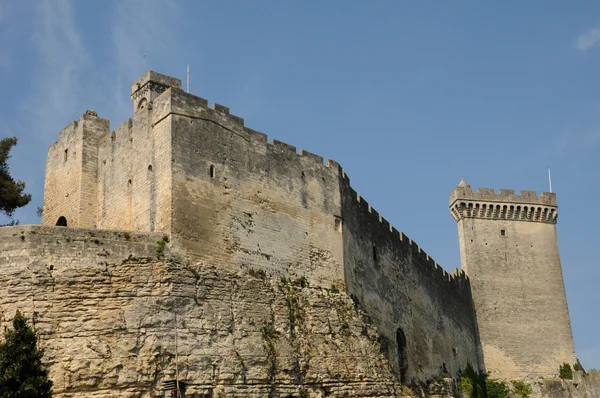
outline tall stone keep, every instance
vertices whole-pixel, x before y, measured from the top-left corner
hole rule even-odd
[[[551,376],[557,374],[560,365],[566,362],[573,365],[576,360],[562,273],[556,232],[557,212],[556,194],[544,193],[538,197],[535,191],[521,191],[518,196],[511,190],[501,190],[498,194],[492,189],[481,188],[475,192],[463,180],[452,192],[450,198],[450,210],[458,225],[462,269],[470,279],[476,315],[486,370],[491,372],[493,378],[513,379],[529,376]]]

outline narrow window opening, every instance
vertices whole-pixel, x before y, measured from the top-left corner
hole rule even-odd
[[[152,165],[149,165],[148,168],[148,172],[150,172],[150,174],[153,170],[153,169]]]
[[[502,228],[500,232],[501,236],[505,236],[506,235],[506,231],[503,229]]]
[[[215,167],[216,166],[212,165],[211,164],[209,172],[210,176],[210,178],[215,178]]]
[[[64,152],[64,161],[66,162],[68,158],[68,149],[65,149]]]
[[[340,216],[335,216],[335,227],[338,232],[342,232],[342,229],[343,221]]]
[[[378,255],[376,246],[373,246],[373,250],[372,254],[373,256],[373,260],[376,261],[378,260]]]
[[[65,217],[64,216],[60,216],[57,221],[56,223],[56,227],[57,226],[67,227],[67,221]]]
[[[408,364],[407,355],[406,338],[404,333],[400,327],[396,331],[396,335],[397,353],[399,370],[400,376],[400,380],[402,384],[406,384],[407,380],[407,374]]]

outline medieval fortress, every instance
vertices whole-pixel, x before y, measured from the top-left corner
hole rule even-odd
[[[229,108],[182,91],[180,80],[150,71],[132,85],[133,117],[111,131],[108,121],[90,110],[64,129],[48,151],[42,225],[0,228],[0,266],[10,271],[0,278],[0,322],[3,327],[18,307],[33,321],[43,343],[58,397],[158,396],[162,381],[178,378],[187,384],[188,396],[396,396],[398,383],[408,384],[443,376],[453,377],[469,363],[496,378],[505,380],[556,376],[561,363],[576,364],[576,360],[556,235],[557,209],[556,194],[486,189],[474,190],[463,181],[450,194],[450,212],[458,224],[462,269],[448,274],[411,239],[394,228],[351,187],[350,180],[338,163],[276,140],[268,142],[267,135],[244,126],[243,118],[230,114]]]

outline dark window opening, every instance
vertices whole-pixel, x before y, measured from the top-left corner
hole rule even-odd
[[[376,246],[373,246],[373,260],[376,261],[378,260],[378,255]]]
[[[67,220],[64,216],[60,216],[57,221],[56,223],[56,227],[57,226],[67,227]]]
[[[407,354],[406,338],[404,333],[400,327],[396,331],[396,339],[397,349],[398,363],[400,376],[400,380],[402,384],[406,384],[407,380],[408,361]]]
[[[212,165],[211,164],[209,172],[210,176],[210,178],[215,178],[215,167],[216,166]]]
[[[149,165],[148,167],[148,171],[151,172],[153,171],[153,169],[152,165]]]
[[[505,236],[506,234],[506,232],[503,228],[500,232],[501,236]]]
[[[66,162],[68,158],[68,149],[65,149],[64,152],[64,161]]]

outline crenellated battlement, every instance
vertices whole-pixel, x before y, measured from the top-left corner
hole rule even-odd
[[[309,162],[312,167],[334,168],[339,170],[342,183],[350,185],[350,180],[338,162],[331,159],[325,161],[324,157],[275,139],[269,140],[268,135],[244,125],[244,119],[230,113],[230,108],[220,104],[214,103],[209,107],[209,100],[171,87],[172,96],[171,100],[172,104],[171,109],[174,114],[181,116],[210,121],[227,128],[242,126],[241,130],[233,129],[237,134],[242,133],[244,139],[255,145],[265,148],[266,153],[276,153],[280,155],[288,154],[290,162],[300,158],[305,162]],[[456,269],[451,274],[446,271],[411,239],[395,228],[373,208],[355,191],[350,187],[351,192],[356,204],[357,210],[365,213],[379,224],[382,232],[388,235],[391,241],[420,259],[419,262],[428,264],[428,268],[423,270],[444,283],[461,287],[466,286],[468,291],[468,278],[462,270]],[[286,162],[286,160],[279,157],[278,162]]]
[[[275,139],[270,140],[267,134],[261,132],[248,127],[244,125],[244,119],[231,113],[229,107],[220,104],[214,103],[209,107],[209,102],[204,98],[172,88],[173,96],[172,98],[171,113],[177,115],[197,119],[211,121],[224,127],[229,128],[234,128],[236,133],[242,133],[244,138],[253,144],[271,148],[275,153],[285,154],[285,153],[311,161],[317,166],[330,167],[339,168],[339,163],[331,159],[326,160],[321,156],[308,151]],[[243,127],[240,131],[235,127]],[[164,119],[164,115],[162,115],[159,120]]]
[[[480,188],[474,192],[470,186],[463,181],[455,187],[450,196],[450,208],[452,216],[457,222],[464,218],[502,219],[507,220],[553,223],[557,223],[558,212],[555,193],[543,192],[540,196],[534,191],[523,191],[516,195],[514,190],[500,189],[498,194],[492,188]]]
[[[380,236],[387,236],[394,245],[397,245],[400,250],[412,253],[419,260],[418,263],[425,263],[428,267],[421,269],[444,283],[449,283],[454,286],[462,287],[466,287],[466,292],[470,294],[468,289],[468,278],[463,270],[455,268],[453,272],[449,273],[445,270],[416,243],[404,233],[399,231],[394,227],[360,195],[353,188],[348,187],[357,210],[365,215],[379,225],[380,231]],[[342,171],[342,177],[345,183],[349,185],[349,178],[346,173]]]

